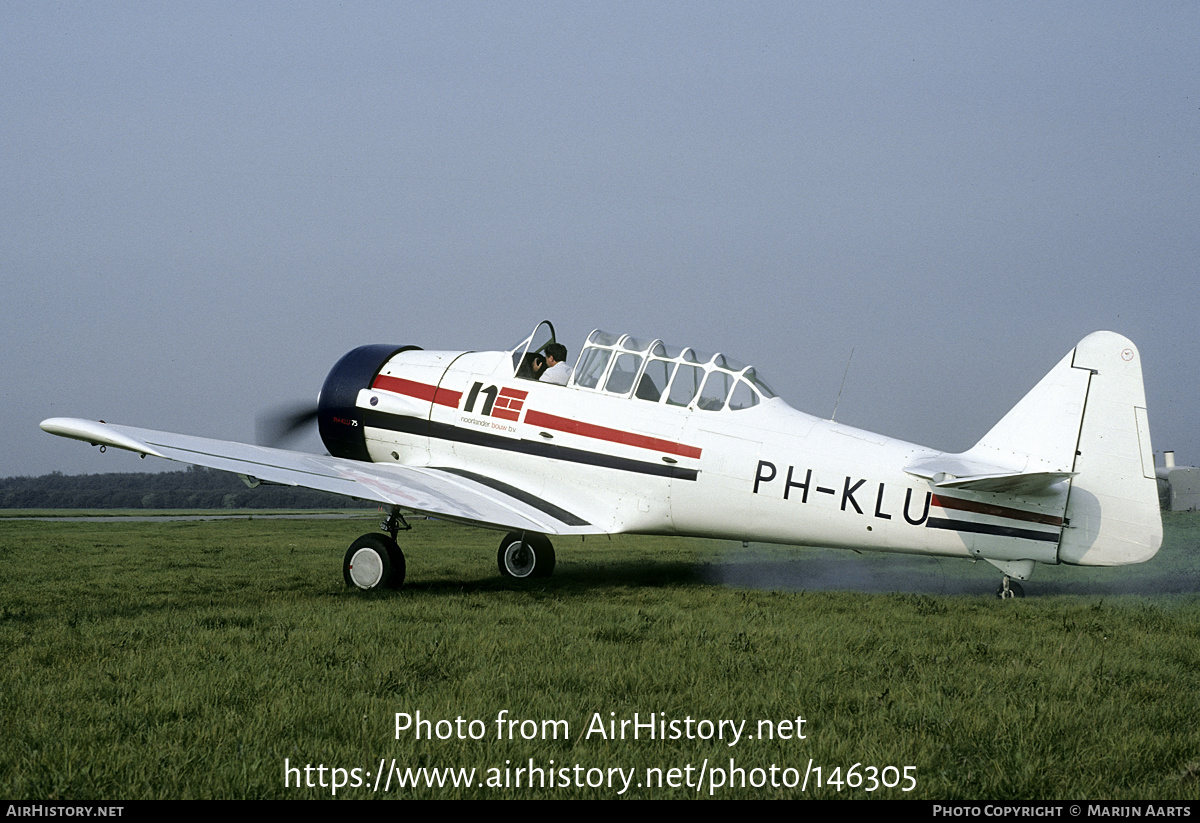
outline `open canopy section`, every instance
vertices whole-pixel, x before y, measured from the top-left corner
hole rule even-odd
[[[687,347],[676,347],[657,339],[647,339],[595,330],[589,335],[575,367],[569,386],[619,396],[630,396],[643,401],[697,409],[705,411],[744,410],[776,396],[754,369],[720,353],[710,353]]]
[[[516,376],[529,379],[536,379],[540,370],[534,367],[534,361],[543,356],[547,345],[556,342],[554,327],[548,320],[543,320],[536,326],[531,334],[515,346],[512,350],[513,367]]]

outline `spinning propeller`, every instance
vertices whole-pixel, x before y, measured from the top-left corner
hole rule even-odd
[[[281,448],[302,436],[318,418],[318,408],[316,404],[308,403],[296,403],[278,407],[273,410],[259,414],[256,419],[256,444],[263,446]]]

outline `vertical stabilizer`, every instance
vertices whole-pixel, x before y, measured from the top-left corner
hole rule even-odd
[[[1131,341],[1113,332],[1095,332],[1080,342],[1074,351],[1072,367],[1090,375],[1066,509],[1065,525],[1059,547],[1059,562],[1080,565],[1120,565],[1143,562],[1154,556],[1162,541],[1162,527],[1146,409],[1140,355]]]
[[[1089,384],[1089,372],[1072,368],[1073,349],[987,433],[963,458],[1009,466],[1018,472],[1047,472],[1070,473],[1073,469],[1077,442]]]

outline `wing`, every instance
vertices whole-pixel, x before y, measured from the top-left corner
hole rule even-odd
[[[577,515],[504,482],[473,472],[452,468],[418,467],[371,463],[70,418],[49,418],[40,424],[46,433],[235,473],[274,483],[305,487],[398,506],[406,510],[481,526],[530,531],[547,534],[599,534],[605,532]]]

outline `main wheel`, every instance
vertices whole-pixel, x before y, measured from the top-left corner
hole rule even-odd
[[[347,550],[344,560],[344,578],[347,585],[368,591],[383,588],[399,588],[403,583],[406,571],[404,555],[396,542],[388,536],[381,534],[366,534],[356,540]]]
[[[502,575],[515,579],[543,578],[551,576],[555,565],[555,554],[549,539],[540,534],[525,532],[510,532],[501,542],[497,557],[499,570]]]

